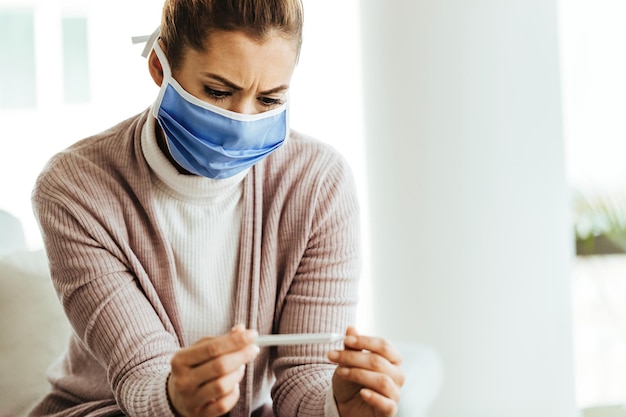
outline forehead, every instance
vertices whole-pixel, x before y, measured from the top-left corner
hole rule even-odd
[[[239,31],[219,31],[208,34],[203,50],[197,50],[190,48],[186,50],[182,60],[183,71],[195,70],[202,71],[217,71],[235,74],[253,72],[280,75],[289,74],[293,71],[297,58],[297,42],[282,35],[280,31],[275,31],[261,40]]]
[[[208,33],[204,43],[205,48],[218,48],[224,45],[233,45],[237,44],[244,45],[249,43],[261,46],[266,45],[272,45],[283,44],[290,47],[295,54],[299,45],[298,41],[287,34],[277,29],[272,29],[261,35],[254,34],[243,30],[235,30],[231,31],[223,30],[213,30]]]

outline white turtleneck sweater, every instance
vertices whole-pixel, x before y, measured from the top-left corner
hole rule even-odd
[[[144,155],[152,171],[154,201],[159,222],[171,246],[175,259],[178,278],[176,282],[176,295],[184,331],[184,345],[190,345],[203,337],[225,334],[233,325],[235,280],[238,256],[242,209],[242,181],[248,170],[229,178],[216,180],[200,176],[181,174],[163,154],[158,146],[155,133],[156,119],[150,117],[142,130],[142,147]]]

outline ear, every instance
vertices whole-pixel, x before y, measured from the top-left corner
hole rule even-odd
[[[152,49],[149,55],[148,60],[149,71],[151,76],[156,84],[160,87],[163,81],[164,77],[163,68],[161,63],[154,49]],[[160,39],[159,41],[160,45],[164,51],[164,46]]]

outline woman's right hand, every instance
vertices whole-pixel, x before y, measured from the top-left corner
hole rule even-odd
[[[176,414],[185,417],[210,417],[224,415],[234,408],[239,397],[239,383],[242,379],[245,371],[245,365],[253,360],[259,354],[259,348],[253,343],[258,334],[253,330],[246,330],[242,324],[233,328],[230,333],[214,338],[203,338],[192,346],[179,350],[174,356],[171,362],[171,373],[168,380],[167,388],[170,400]]]

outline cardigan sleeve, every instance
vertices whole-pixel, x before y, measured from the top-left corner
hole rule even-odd
[[[321,173],[315,175],[316,183],[308,192],[312,199],[308,220],[305,248],[291,282],[280,313],[278,332],[283,333],[344,332],[347,326],[354,323],[358,292],[358,279],[360,271],[360,246],[358,198],[350,169],[343,158],[334,153],[332,160],[321,160],[320,165],[324,167]],[[272,391],[276,416],[321,417],[325,415],[326,398],[335,366],[325,358],[328,351],[340,346],[324,345],[277,347],[273,368],[277,379]]]
[[[102,218],[102,206],[110,203],[105,191],[101,201],[88,196],[77,187],[78,183],[87,184],[89,177],[75,181],[52,169],[39,179],[33,194],[33,206],[42,231],[54,286],[79,343],[72,343],[72,349],[80,349],[81,353],[70,351],[66,359],[70,365],[62,380],[60,389],[67,391],[92,415],[99,415],[89,403],[95,404],[104,397],[113,398],[125,416],[172,416],[166,394],[166,379],[169,372],[171,357],[179,345],[175,336],[167,331],[139,284],[121,250],[116,250],[113,239],[108,236]],[[103,370],[107,384],[82,371],[98,364]]]

